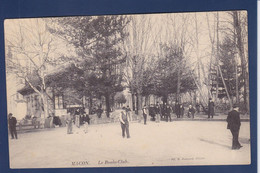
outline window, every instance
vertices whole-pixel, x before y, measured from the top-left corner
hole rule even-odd
[[[62,95],[59,95],[55,96],[55,109],[63,109],[63,96]]]

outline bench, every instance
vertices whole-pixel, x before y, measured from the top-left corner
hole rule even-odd
[[[30,120],[23,121],[25,120],[21,120],[16,126],[16,130],[19,131],[28,130],[35,129],[39,129],[43,128],[43,123],[42,125],[41,121],[36,121],[38,120],[34,121]]]

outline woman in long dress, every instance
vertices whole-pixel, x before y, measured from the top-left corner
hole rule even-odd
[[[66,119],[67,129],[67,134],[72,134],[73,133],[72,130],[72,115],[69,111]]]

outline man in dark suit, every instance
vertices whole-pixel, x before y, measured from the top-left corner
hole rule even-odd
[[[175,111],[177,118],[180,118],[181,113],[180,106],[179,102],[176,102],[175,107]]]
[[[142,110],[143,110],[144,126],[145,125],[146,125],[147,118],[148,114],[148,111],[146,106],[145,104]]]
[[[8,116],[8,120],[9,128],[12,138],[10,139],[14,139],[14,136],[17,140],[17,134],[16,127],[17,121],[15,117],[14,118],[12,113],[9,113]]]
[[[168,122],[168,118],[169,119],[171,123],[171,109],[169,105],[167,103],[166,112],[166,122]]]
[[[213,118],[214,114],[214,103],[212,99],[213,98],[209,98],[208,109],[208,118],[211,118],[209,117]]]
[[[182,104],[180,104],[180,110],[179,108],[180,113],[180,117],[183,118],[184,112],[184,108]]]
[[[227,122],[228,123],[227,128],[230,129],[231,132],[233,137],[232,145],[232,149],[235,150],[237,150],[241,148],[242,147],[238,140],[239,136],[239,132],[241,124],[240,120],[240,116],[238,111],[239,109],[238,105],[235,104],[232,111],[228,113]]]
[[[192,105],[189,105],[188,114],[189,119],[191,117],[193,120],[194,118],[195,110]]]

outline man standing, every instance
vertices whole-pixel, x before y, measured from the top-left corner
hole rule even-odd
[[[148,113],[147,110],[146,105],[144,105],[143,110],[143,115],[144,121],[144,125],[146,125],[147,117]]]
[[[159,103],[157,102],[155,109],[156,118],[156,122],[159,123],[160,121],[161,111]]]
[[[196,109],[197,113],[200,113],[200,104],[198,102],[196,105]]]
[[[167,103],[166,112],[166,120],[168,123],[168,117],[170,120],[171,123],[171,109],[169,105]]]
[[[12,138],[10,139],[14,139],[14,136],[17,140],[18,138],[17,139],[17,134],[16,127],[17,121],[15,117],[14,118],[12,113],[9,113],[8,116],[8,120],[9,128]]]
[[[175,111],[177,118],[180,118],[180,113],[181,115],[180,109],[180,105],[178,101],[177,101],[175,105]]]
[[[71,112],[68,112],[66,120],[67,128],[67,134],[72,134],[73,133],[72,130],[72,125],[73,121],[72,123],[73,119],[72,121],[73,118]]]
[[[188,115],[189,119],[191,117],[193,120],[194,118],[195,110],[192,105],[189,105]]]
[[[101,118],[103,111],[101,106],[100,104],[97,110],[97,114],[98,118]]]
[[[213,118],[214,114],[214,103],[212,99],[213,98],[209,98],[208,109],[208,118],[211,118],[209,117]]]
[[[123,111],[122,109],[119,119],[121,124],[122,132],[122,136],[124,139],[125,135],[125,131],[127,135],[127,138],[130,138],[129,129],[129,116],[127,112],[125,107],[123,107]]]
[[[184,112],[184,108],[182,104],[180,104],[180,110],[179,108],[180,113],[180,117],[183,118]]]
[[[240,127],[241,125],[239,111],[238,113],[239,109],[238,105],[235,104],[232,111],[228,113],[227,121],[228,125],[227,124],[227,129],[230,129],[231,132],[233,137],[232,145],[232,149],[235,150],[237,150],[241,148],[242,147],[238,140]]]
[[[80,114],[81,114],[79,109],[77,109],[75,113],[75,123],[76,127],[80,128]]]

